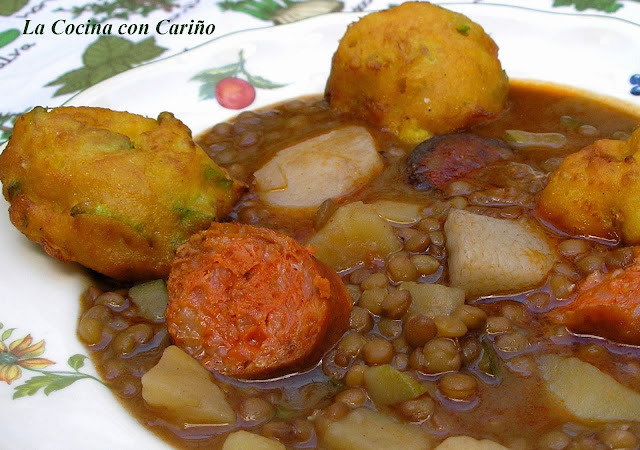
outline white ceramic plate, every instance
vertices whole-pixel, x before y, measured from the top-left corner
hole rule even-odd
[[[6,216],[0,218],[0,339],[0,375],[14,363],[26,364],[29,357],[45,358],[56,363],[41,369],[43,374],[22,367],[21,373],[10,385],[0,380],[0,448],[46,448],[161,448],[166,445],[130,417],[106,388],[94,379],[84,378],[46,397],[41,388],[33,395],[12,399],[14,394],[35,383],[35,375],[54,386],[56,381],[95,373],[89,361],[79,368],[79,357],[68,361],[72,355],[87,353],[75,336],[79,296],[88,283],[86,276],[75,266],[62,264],[50,258],[13,228]],[[237,62],[242,49],[247,73],[284,86],[272,89],[257,89],[256,99],[248,108],[255,108],[300,95],[322,92],[330,65],[330,58],[347,25],[359,17],[353,14],[333,14],[287,25],[236,33],[216,40],[185,53],[123,73],[77,95],[68,104],[107,107],[156,117],[160,111],[171,111],[197,133],[238,113],[220,106],[215,99],[199,100],[201,82],[192,79],[198,72],[221,68]],[[510,78],[527,78],[571,85],[629,102],[631,108],[640,106],[640,97],[631,95],[629,77],[640,70],[640,26],[612,17],[561,14],[484,3],[450,4],[446,6],[463,13],[482,25],[500,46],[500,58]],[[44,351],[21,355],[22,361],[13,360],[9,346],[28,335],[33,339],[32,345],[43,341]]]

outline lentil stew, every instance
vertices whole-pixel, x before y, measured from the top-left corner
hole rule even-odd
[[[546,237],[559,257],[537,285],[519,291],[451,300],[446,309],[436,314],[412,313],[417,304],[415,286],[431,285],[449,288],[450,276],[447,217],[457,210],[516,223],[523,219],[536,221],[536,198],[564,157],[599,139],[626,139],[640,122],[640,118],[621,109],[563,88],[512,81],[507,108],[497,120],[466,131],[509,142],[513,130],[564,136],[563,146],[535,144],[514,145],[511,159],[476,169],[448,184],[441,190],[416,188],[407,181],[406,165],[411,149],[391,135],[331,109],[321,97],[298,98],[260,111],[244,112],[231,121],[215,125],[198,139],[201,146],[218,165],[251,186],[254,173],[281,149],[348,124],[366,127],[373,137],[384,164],[383,171],[362,188],[341,199],[326,201],[313,213],[276,208],[264,203],[253,186],[233,210],[230,221],[275,229],[305,244],[346,204],[386,202],[419,205],[410,221],[388,221],[401,247],[382,258],[371,258],[339,274],[354,303],[347,332],[314,369],[276,379],[246,382],[214,374],[211,380],[221,388],[238,419],[234,426],[178,426],[147,405],[143,399],[141,377],[156,364],[171,341],[162,317],[150,318],[132,298],[130,286],[114,286],[100,279],[83,296],[78,331],[103,379],[126,408],[143,424],[177,448],[221,448],[228,434],[241,428],[281,442],[288,448],[331,447],[336,425],[353,411],[366,408],[430,435],[433,446],[450,436],[461,435],[490,440],[513,449],[583,449],[638,448],[640,444],[640,416],[607,420],[583,420],[545,389],[544,355],[578,358],[640,394],[640,348],[589,336],[575,335],[549,317],[553,310],[574,300],[579,284],[628,268],[634,261],[633,249],[616,242],[571,236],[545,226]],[[394,398],[391,380],[401,380],[408,388]],[[440,302],[449,292],[430,294]]]

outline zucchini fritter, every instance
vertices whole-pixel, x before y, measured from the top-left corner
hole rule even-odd
[[[98,272],[119,280],[137,280],[167,277],[176,248],[198,230],[206,229],[211,222],[226,217],[244,187],[219,167],[193,142],[190,130],[170,113],[162,112],[156,120],[128,113],[99,108],[79,107],[63,107],[50,110],[38,107],[16,120],[13,135],[0,158],[0,178],[5,198],[11,203],[9,211],[12,223],[31,240],[40,244],[48,254],[63,261],[75,261]]]
[[[640,177],[640,127],[632,133],[631,137],[624,141],[603,139],[599,140],[577,152],[567,156],[551,176],[548,184],[539,196],[538,211],[543,219],[569,234],[596,237],[612,240],[622,240],[625,244],[640,244]]]
[[[350,26],[341,41],[332,61],[332,66],[325,93],[333,107],[353,114],[394,133],[404,142],[416,144],[434,135],[445,134],[495,117],[504,107],[508,91],[508,80],[497,57],[498,47],[479,25],[462,15],[426,2],[408,2],[385,11],[369,14]]]

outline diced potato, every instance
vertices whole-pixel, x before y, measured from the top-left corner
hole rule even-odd
[[[362,407],[352,411],[344,417],[329,424],[321,437],[323,444],[328,448],[334,450],[385,450],[395,448],[406,450],[431,449],[431,436],[424,431],[411,425],[399,423],[387,415]]]
[[[236,415],[220,389],[211,379],[211,374],[194,359],[176,346],[169,346],[165,350],[159,362],[142,377],[142,395],[146,403],[176,423],[185,424],[234,424],[236,420]]]
[[[494,218],[475,214],[461,210],[453,210],[449,214],[444,227],[447,248],[449,252],[449,272],[451,285],[463,289],[468,297],[481,296],[498,293],[518,291],[533,287],[542,282],[558,257],[543,233],[534,223]]]
[[[594,366],[574,357],[563,357],[555,355],[546,355],[539,358],[539,366],[546,388],[557,401],[567,409],[570,413],[583,420],[608,422],[624,420],[629,421],[640,421],[640,393],[626,387]]]
[[[129,291],[129,296],[133,302],[138,307],[139,315],[144,318],[156,322],[163,322],[168,300],[168,293],[165,281],[162,278],[157,280],[151,281],[133,286]]]
[[[387,364],[384,365],[371,367],[365,371],[364,376],[365,387],[370,397],[373,402],[382,405],[391,405],[418,397],[426,392],[426,388],[415,379]]]
[[[412,300],[407,312],[407,316],[418,314],[423,314],[433,318],[437,316],[448,316],[458,307],[464,304],[465,300],[465,291],[459,288],[451,287],[438,284],[430,284],[411,282],[402,282],[399,288],[407,290],[411,293]]]
[[[473,438],[465,436],[456,436],[448,438],[435,448],[435,450],[508,450],[508,448],[490,440],[477,440]]]
[[[420,205],[388,200],[380,200],[372,203],[379,215],[390,222],[406,225],[417,223],[421,218]]]
[[[301,208],[318,207],[324,200],[339,198],[361,187],[383,168],[382,158],[378,153],[373,139],[365,128],[356,126],[347,126],[304,141],[280,151],[260,169],[254,173],[258,194],[263,201],[272,205]]]
[[[316,249],[315,257],[337,271],[345,270],[359,265],[372,258],[385,256],[401,248],[401,244],[389,223],[378,215],[374,206],[360,202],[355,202],[339,207],[323,228],[316,233],[307,243]]]
[[[257,434],[242,430],[230,433],[223,445],[222,450],[282,450],[286,449],[285,445],[280,442]]]

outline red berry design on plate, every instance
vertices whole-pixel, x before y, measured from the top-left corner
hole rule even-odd
[[[248,82],[242,79],[233,77],[229,77],[221,80],[216,86],[216,98],[222,107],[233,109],[241,109],[247,107],[254,101],[256,94],[255,88]]]
[[[273,89],[285,86],[285,84],[277,84],[265,78],[251,74],[245,68],[245,60],[241,49],[238,54],[238,61],[223,66],[205,70],[192,77],[192,80],[196,80],[202,82],[200,89],[200,99],[210,99],[215,98],[222,107],[235,110],[245,108],[252,104],[256,96],[256,89]]]

